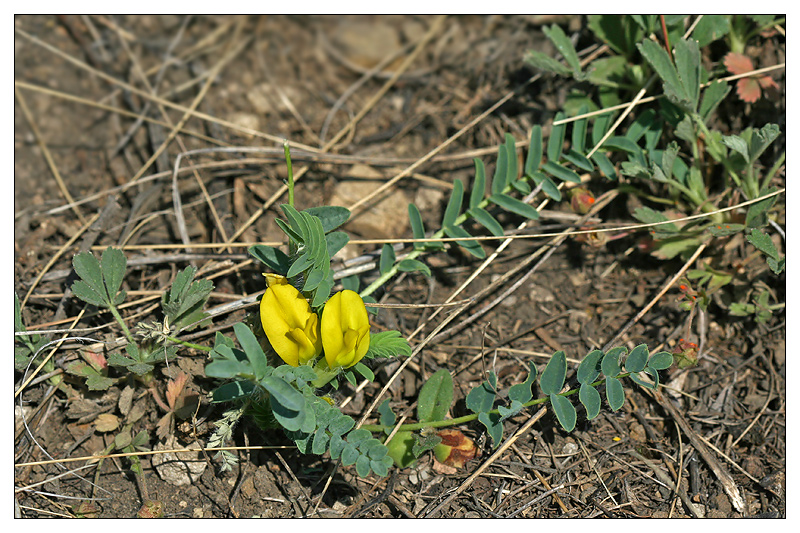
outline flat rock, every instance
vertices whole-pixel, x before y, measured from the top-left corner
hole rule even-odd
[[[409,227],[408,214],[408,198],[402,190],[389,189],[370,201],[364,209],[359,208],[345,227],[347,230],[367,238],[397,238],[404,236]],[[330,205],[348,207],[371,194],[386,182],[370,180],[353,180],[337,183],[329,203]]]

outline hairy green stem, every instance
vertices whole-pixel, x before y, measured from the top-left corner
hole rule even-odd
[[[165,336],[166,339],[176,344],[180,344],[181,345],[189,348],[196,349],[208,352],[212,351],[212,348],[205,346],[192,343],[178,339],[174,337],[169,336]]]
[[[123,319],[114,305],[109,305],[109,309],[116,321],[120,324],[127,339],[131,344],[135,344],[135,341],[129,329],[125,323]]]

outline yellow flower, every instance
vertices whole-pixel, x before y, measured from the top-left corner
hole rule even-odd
[[[322,348],[319,332],[319,320],[317,315],[313,313],[307,300],[283,276],[267,275],[268,286],[261,300],[260,312],[263,328],[275,352],[288,364],[295,367],[308,362],[321,353]]]
[[[363,301],[357,293],[349,290],[343,290],[332,296],[326,304],[322,315],[321,326],[322,341],[326,359],[330,368],[341,367],[351,367],[360,361],[368,351],[370,339],[370,326],[366,309]]]

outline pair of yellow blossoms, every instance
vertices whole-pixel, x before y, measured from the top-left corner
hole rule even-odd
[[[306,364],[315,359],[323,350],[329,369],[340,367],[348,368],[359,362],[368,351],[370,339],[370,326],[366,309],[361,297],[353,291],[343,290],[333,295],[326,304],[320,320],[301,293],[282,276],[267,274],[267,288],[260,305],[260,312],[263,328],[275,352],[288,364],[295,367]]]

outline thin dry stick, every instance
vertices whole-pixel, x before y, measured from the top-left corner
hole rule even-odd
[[[652,391],[645,389],[649,393],[655,398],[662,407],[666,409],[669,414],[687,436],[694,447],[708,465],[719,480],[732,503],[738,512],[743,513],[746,511],[746,504],[739,491],[734,479],[721,463],[716,459],[710,451],[705,440],[697,434],[679,411],[674,406],[671,401],[663,396],[659,390]]]
[[[24,116],[30,126],[38,145],[41,150],[47,164],[56,181],[58,186],[67,202],[74,205],[74,200],[68,190],[53,159],[51,154],[41,134],[24,97],[15,85],[14,92]],[[82,224],[86,221],[79,209],[75,205],[72,209]]]
[[[521,436],[525,433],[537,422],[543,417],[547,410],[545,406],[531,416],[529,420],[504,442],[489,458],[453,492],[443,501],[424,516],[431,517],[437,513],[471,485],[493,462],[500,458],[505,451]]]

